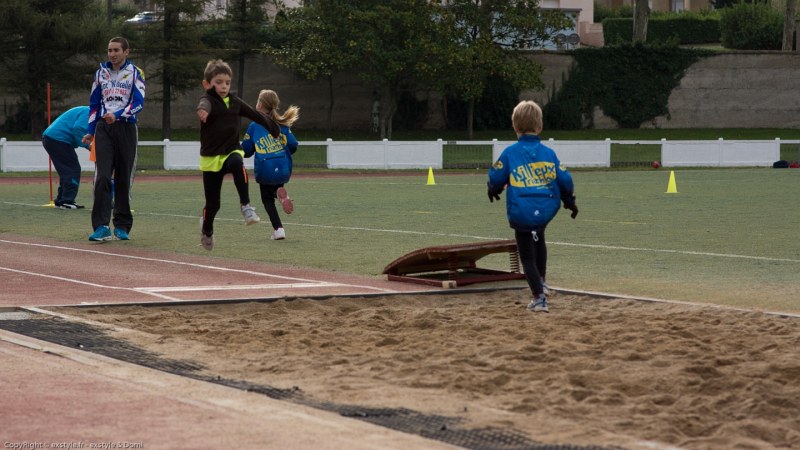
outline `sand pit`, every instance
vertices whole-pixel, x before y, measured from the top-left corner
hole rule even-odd
[[[464,418],[469,426],[519,430],[538,443],[615,446],[627,448],[746,449],[800,448],[800,318],[708,307],[556,294],[551,299],[551,314],[533,314],[525,309],[530,292],[521,289],[476,294],[398,296],[228,304],[159,307],[61,308],[60,312],[135,330],[112,334],[169,357],[201,362],[210,374],[283,388],[295,387],[317,400],[377,407],[403,407],[430,414]]]

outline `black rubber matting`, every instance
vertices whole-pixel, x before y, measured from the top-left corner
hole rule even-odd
[[[620,447],[608,447],[542,444],[531,440],[527,435],[515,430],[486,427],[482,428],[469,428],[461,426],[464,422],[461,418],[427,414],[403,408],[375,408],[318,401],[305,395],[301,389],[281,389],[240,380],[234,380],[200,373],[205,367],[195,362],[165,358],[153,352],[137,347],[126,341],[109,336],[103,328],[44,315],[0,313],[0,328],[5,330],[67,347],[80,349],[123,361],[166,372],[264,395],[274,399],[278,399],[337,413],[344,416],[403,432],[417,435],[467,449],[482,450],[614,450]]]

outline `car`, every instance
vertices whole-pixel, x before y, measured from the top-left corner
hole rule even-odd
[[[135,25],[144,25],[156,22],[161,20],[160,15],[153,11],[143,11],[130,18],[125,21],[126,24]]]

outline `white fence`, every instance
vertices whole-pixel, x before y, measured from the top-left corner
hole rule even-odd
[[[551,139],[543,142],[548,146],[554,150],[562,164],[568,167],[610,167],[611,163],[611,140],[599,141],[556,141]],[[517,141],[494,141],[492,156],[493,161],[497,160],[504,149]]]
[[[662,141],[661,153],[663,165],[669,167],[711,167],[718,166],[722,167],[743,166],[770,166],[776,161],[780,159],[780,147],[781,141],[777,139],[769,141],[756,141],[735,140],[725,141],[721,139],[715,142],[683,141]]]
[[[769,167],[780,158],[780,144],[800,144],[799,140],[749,140],[685,141],[619,141],[607,139],[603,141],[562,141],[548,140],[543,142],[555,150],[563,164],[568,167],[611,167],[611,144],[639,144],[660,145],[662,165],[666,167],[731,167],[736,166]],[[443,168],[444,145],[492,146],[492,163],[512,141],[345,141],[330,140],[301,142],[300,146],[323,146],[326,150],[326,167],[333,169],[396,169]],[[0,141],[0,172],[46,171],[49,166],[49,158],[41,143],[36,141],[8,141],[4,137]],[[143,141],[139,143],[140,147],[154,146],[163,148],[163,167],[168,170],[199,170],[199,142],[176,142],[165,141]],[[84,171],[94,171],[94,163],[89,160],[89,152],[84,149],[78,149],[79,160]],[[249,158],[245,160],[245,167],[252,168],[253,159]]]

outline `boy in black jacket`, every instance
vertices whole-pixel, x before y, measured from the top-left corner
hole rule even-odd
[[[230,91],[232,76],[232,70],[228,64],[221,60],[213,60],[208,62],[204,72],[203,86],[206,92],[200,99],[196,112],[201,122],[201,148],[200,166],[203,176],[205,203],[201,219],[201,245],[207,250],[212,250],[214,245],[213,230],[213,221],[220,208],[222,182],[226,173],[232,174],[239,198],[245,224],[250,225],[261,221],[250,203],[248,177],[243,162],[244,153],[240,146],[239,127],[239,117],[246,117],[266,128],[272,136],[277,138],[280,134],[280,128],[272,118],[264,115],[245,103]]]

